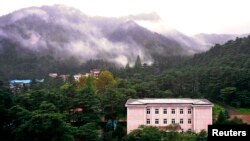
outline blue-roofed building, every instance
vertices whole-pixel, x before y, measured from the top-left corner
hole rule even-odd
[[[29,84],[33,81],[31,80],[10,80],[10,83],[13,84]]]
[[[32,81],[33,80],[10,80],[9,83],[10,85],[9,86],[10,90],[14,93],[20,93],[25,89],[23,88],[28,88],[30,85]]]

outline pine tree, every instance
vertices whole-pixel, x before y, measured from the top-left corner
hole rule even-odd
[[[142,66],[141,60],[139,54],[136,59],[134,68],[136,69],[140,69]]]
[[[219,114],[218,118],[216,122],[216,124],[224,124],[226,121],[227,120],[226,117],[225,113],[221,111]]]
[[[130,65],[129,62],[128,62],[125,67],[126,70],[129,70],[130,69]]]

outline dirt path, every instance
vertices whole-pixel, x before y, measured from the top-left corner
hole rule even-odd
[[[238,112],[237,112],[235,108],[220,102],[216,101],[216,103],[217,103],[224,107],[226,111],[227,111],[230,118],[231,119],[236,118],[234,117],[241,119],[242,119],[243,122],[249,124],[250,124],[250,114],[242,114]]]
[[[222,104],[222,105],[228,113],[230,117],[231,116],[235,115],[239,115],[242,113],[237,112],[235,108],[225,104]]]
[[[243,122],[247,124],[250,124],[250,114],[243,114],[239,115],[231,115],[230,118],[233,119],[235,117],[240,118],[238,119],[242,119]]]
[[[242,114],[238,112],[237,112],[235,108],[228,105],[223,104],[222,106],[223,106],[228,113],[228,114],[230,118],[231,119],[236,118],[234,117],[241,119],[242,119],[243,122],[249,124],[250,124],[250,115],[246,114]]]
[[[214,101],[214,102],[219,104],[220,105],[224,108],[225,108],[225,109],[228,113],[229,116],[234,115],[240,115],[240,113],[236,111],[236,109],[235,108],[228,105],[220,102],[218,101]]]
[[[242,114],[236,111],[235,108],[227,105],[221,105],[224,106],[224,107],[228,113],[228,114],[230,118],[231,119],[236,118],[234,117],[241,119],[242,119],[243,122],[249,124],[250,124],[250,115],[248,114]]]

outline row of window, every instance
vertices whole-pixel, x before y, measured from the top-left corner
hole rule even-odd
[[[168,120],[167,119],[163,119],[163,124],[168,124]],[[176,120],[174,119],[172,119],[171,122],[171,124],[176,124]],[[184,124],[184,120],[182,119],[180,119],[179,122],[179,124]],[[149,124],[151,124],[151,120],[149,119],[147,119],[146,123]],[[155,124],[159,124],[159,119],[155,119]],[[191,119],[188,119],[187,123],[188,121],[188,124],[192,124],[192,123]]]
[[[184,110],[182,109],[179,110],[180,114],[184,114]],[[159,114],[159,109],[155,109],[155,114]],[[163,109],[163,114],[167,114],[167,109]],[[175,109],[171,109],[171,113],[174,114],[175,114]],[[192,113],[191,109],[188,109],[188,114],[191,114]],[[146,113],[149,114],[150,114],[150,109],[147,109]]]

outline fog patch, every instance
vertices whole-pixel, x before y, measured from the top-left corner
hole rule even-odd
[[[130,15],[126,17],[122,17],[125,19],[127,19],[137,21],[144,21],[157,22],[161,20],[161,17],[155,12],[151,12],[153,13],[143,13],[135,15]]]
[[[48,21],[49,17],[49,15],[44,11],[38,8],[34,7],[33,8],[29,8],[24,10],[21,12],[17,12],[14,14],[13,15],[11,18],[11,21],[14,22],[15,22],[28,16],[32,15],[36,15],[40,17],[42,19],[46,21]]]

